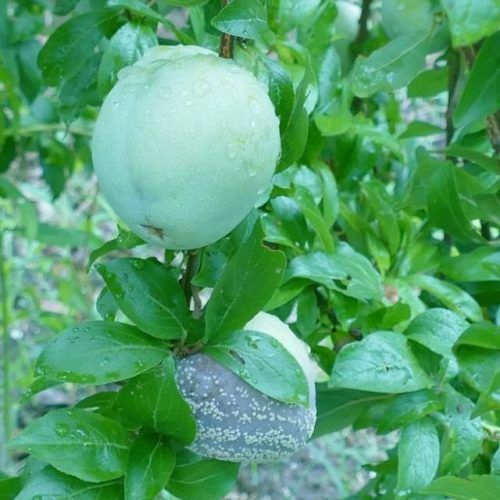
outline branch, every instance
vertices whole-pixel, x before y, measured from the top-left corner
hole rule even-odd
[[[219,48],[219,57],[229,59],[233,59],[234,45],[234,37],[227,33],[223,33],[221,36]],[[222,9],[229,4],[230,0],[222,0]]]
[[[357,36],[352,46],[356,49],[355,54],[353,51],[353,55],[359,55],[361,46],[368,37],[369,32],[368,27],[368,20],[369,20],[371,4],[372,0],[363,0],[361,10],[359,21],[359,27]]]
[[[196,250],[187,252],[187,261],[182,280],[182,285],[188,306],[189,308],[193,298],[193,306],[194,304],[193,315],[196,318],[200,317],[201,310],[201,301],[198,294],[198,288],[192,285],[192,280],[197,273],[199,266],[200,257],[198,252]]]

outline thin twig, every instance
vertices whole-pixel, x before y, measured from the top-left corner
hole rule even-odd
[[[229,59],[233,59],[234,47],[234,37],[227,33],[223,33],[221,36],[219,48],[219,56],[223,58]],[[222,9],[230,3],[230,0],[222,0]]]
[[[189,251],[187,255],[187,261],[182,280],[182,285],[188,306],[191,304],[191,298],[193,301],[193,315],[195,318],[199,318],[201,311],[201,301],[198,292],[198,288],[192,284],[192,280],[197,273],[199,268],[200,256],[197,251]]]

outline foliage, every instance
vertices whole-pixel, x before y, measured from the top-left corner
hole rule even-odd
[[[282,401],[304,401],[306,387],[288,352],[269,341],[251,344],[253,334],[239,332],[262,309],[287,321],[294,332],[308,343],[328,380],[318,384],[316,437],[347,427],[374,428],[381,434],[400,429],[400,442],[385,462],[371,467],[374,477],[358,498],[500,498],[500,347],[499,152],[500,142],[498,53],[500,8],[495,0],[427,0],[423,15],[432,17],[432,24],[413,22],[411,9],[401,9],[402,23],[387,32],[387,12],[409,3],[404,0],[363,1],[358,33],[354,37],[337,23],[344,1],[234,0],[224,8],[218,0],[0,1],[0,241],[14,249],[15,242],[91,249],[92,278],[102,289],[96,303],[99,319],[67,292],[60,295],[74,314],[60,312],[43,318],[45,327],[58,332],[42,349],[27,398],[57,384],[103,385],[95,395],[36,419],[12,440],[9,447],[31,454],[19,476],[0,477],[0,491],[22,500],[37,497],[150,499],[165,489],[179,498],[220,498],[233,488],[239,465],[200,458],[184,448],[194,439],[195,423],[175,384],[175,357],[202,349],[263,391]],[[280,121],[282,156],[266,198],[227,236],[201,250],[159,253],[142,247],[144,242],[122,227],[114,241],[88,230],[48,226],[39,216],[37,202],[24,194],[24,186],[33,176],[35,158],[54,199],[60,198],[74,172],[91,172],[89,141],[99,107],[123,67],[133,63],[152,45],[193,44],[216,50],[222,31],[236,37],[234,59],[266,84]],[[25,313],[17,298],[31,299],[30,285],[19,291],[5,247],[0,246],[4,374],[9,373],[10,321]],[[4,428],[9,435],[11,391],[4,379]],[[206,306],[201,299],[206,289],[214,289]],[[238,359],[246,363],[246,374],[240,373]],[[281,370],[283,379],[268,379]],[[348,39],[346,51],[337,43]]]

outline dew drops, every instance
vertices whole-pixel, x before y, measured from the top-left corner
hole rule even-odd
[[[237,154],[237,149],[235,144],[234,143],[230,143],[227,148],[227,153],[229,158],[232,159],[236,158]]]
[[[124,273],[123,272],[122,277],[124,281],[128,281],[129,277],[130,276],[126,273]]]
[[[119,106],[119,101],[115,100],[117,101],[113,101],[112,105],[114,109],[117,109]]]
[[[76,333],[77,332],[79,332],[79,328],[78,327],[74,327],[73,326],[72,331]]]
[[[195,83],[194,88],[194,94],[199,97],[205,95],[208,91],[210,87],[208,83],[204,80],[199,80]]]
[[[250,111],[251,109],[252,113],[256,114],[260,113],[261,109],[259,104],[256,99],[252,98],[250,98],[249,101]]]
[[[74,336],[69,338],[69,342],[73,344],[78,342],[79,341],[79,337],[78,336]]]
[[[133,268],[140,269],[144,268],[144,261],[139,259],[132,261]]]
[[[250,177],[254,177],[257,173],[257,167],[254,163],[250,163],[246,165],[247,172]]]
[[[63,423],[60,423],[55,426],[55,431],[58,436],[63,437],[67,435],[69,431],[69,428],[67,424]]]
[[[160,93],[163,98],[168,98],[172,96],[173,94],[173,92],[170,86],[166,86],[161,89]]]
[[[141,369],[144,368],[144,362],[140,360],[139,360],[135,362],[135,365],[137,369]]]
[[[189,99],[187,101],[186,99],[185,105],[186,107],[190,107],[192,105],[193,101]]]
[[[104,357],[101,362],[100,365],[102,367],[106,366],[109,362],[109,358],[108,357]]]
[[[252,120],[250,124],[251,128],[256,128],[256,121],[254,120]]]
[[[89,328],[91,327],[86,327],[82,330],[86,333],[89,333],[91,329]]]

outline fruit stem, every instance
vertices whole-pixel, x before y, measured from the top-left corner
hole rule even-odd
[[[2,405],[3,415],[4,441],[6,443],[11,439],[11,411],[10,388],[10,354],[9,349],[10,345],[8,331],[9,322],[8,313],[8,307],[7,284],[6,285],[7,274],[3,250],[3,232],[0,230],[0,290],[2,301],[2,341],[3,389],[3,401]],[[9,456],[7,451],[5,451],[5,461],[7,466]]]
[[[234,37],[227,33],[223,33],[221,36],[219,48],[219,57],[229,59],[233,59],[234,47]],[[222,0],[222,8],[226,7],[230,2],[230,0]]]
[[[193,315],[195,318],[199,318],[201,311],[201,301],[198,293],[198,289],[192,284],[192,280],[198,271],[200,259],[199,253],[196,251],[187,251],[187,258],[186,266],[182,280],[182,285],[188,306],[189,308],[191,301],[191,297],[193,300]]]

